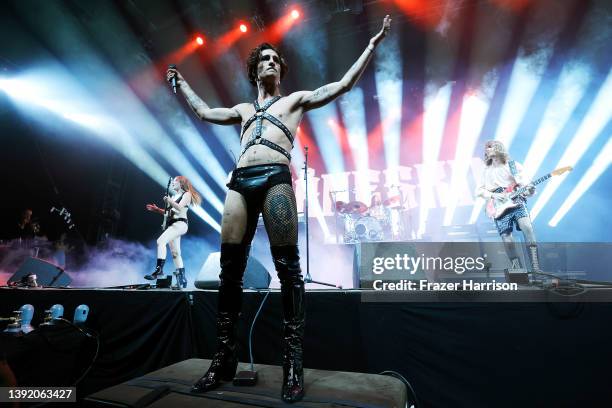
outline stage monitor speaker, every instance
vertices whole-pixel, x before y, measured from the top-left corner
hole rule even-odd
[[[220,252],[213,252],[208,257],[204,263],[195,281],[195,287],[199,289],[218,289],[219,284],[220,264]],[[264,289],[269,287],[271,279],[270,275],[264,266],[254,257],[250,256],[248,260],[246,269],[243,280],[243,287],[246,289]]]
[[[9,284],[16,284],[22,281],[24,277],[30,274],[36,275],[36,280],[39,286],[54,287],[67,287],[71,282],[71,278],[66,274],[62,268],[54,264],[38,258],[31,257],[26,259],[16,272],[9,279],[7,283]]]

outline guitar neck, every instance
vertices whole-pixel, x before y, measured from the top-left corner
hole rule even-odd
[[[167,187],[165,192],[165,196],[169,196],[171,181],[172,183],[172,178],[170,178],[168,182]],[[165,213],[169,213],[168,212],[170,208],[170,205],[167,203],[165,203]]]
[[[537,179],[531,183],[530,184],[535,186],[545,181],[551,177],[552,177],[552,173],[549,173]],[[530,187],[528,186],[524,186],[516,190],[513,194],[512,192],[511,198],[514,198],[523,193]]]

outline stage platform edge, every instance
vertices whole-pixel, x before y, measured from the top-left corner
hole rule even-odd
[[[399,379],[382,375],[309,369],[305,368],[305,388],[306,394],[303,400],[297,403],[287,404],[280,399],[282,367],[270,365],[254,365],[259,377],[257,386],[235,386],[231,383],[226,383],[211,392],[193,395],[190,391],[192,385],[208,368],[211,360],[201,359],[188,359],[95,393],[85,398],[84,402],[86,407],[203,407],[223,408],[251,406],[272,407],[325,407],[402,408],[406,406],[407,394],[406,387]],[[250,364],[240,363],[237,371],[250,369]]]

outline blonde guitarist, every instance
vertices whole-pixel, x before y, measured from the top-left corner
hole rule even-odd
[[[503,214],[499,214],[493,219],[504,244],[506,252],[512,264],[512,268],[519,269],[521,265],[512,234],[514,229],[522,232],[529,251],[532,272],[540,272],[537,243],[533,227],[526,204],[526,198],[535,194],[535,188],[525,176],[521,164],[510,159],[503,144],[498,141],[491,140],[486,142],[484,155],[485,167],[480,185],[476,191],[476,195],[493,202],[505,202],[507,195],[503,192],[513,185],[519,187],[527,187],[524,192],[516,197],[513,201],[513,205],[505,207]]]

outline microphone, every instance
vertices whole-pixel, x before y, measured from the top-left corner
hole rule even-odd
[[[176,82],[176,74],[172,77],[171,81],[171,85],[174,93],[176,94],[177,89]],[[175,69],[177,68],[175,64],[169,64],[168,67],[168,69]]]

